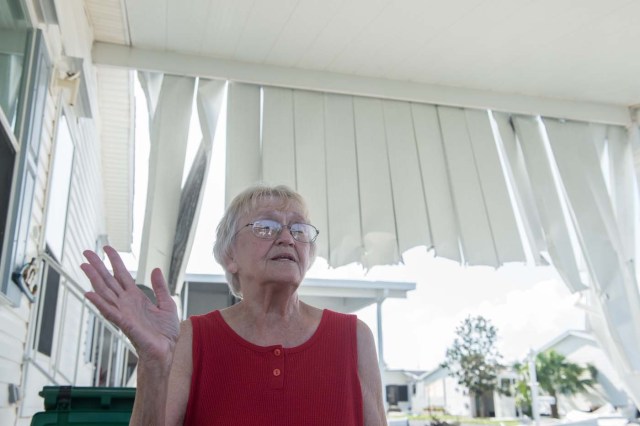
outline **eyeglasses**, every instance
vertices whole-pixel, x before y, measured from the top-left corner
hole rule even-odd
[[[273,220],[257,220],[242,227],[251,227],[252,233],[257,237],[262,239],[273,240],[277,238],[285,227],[288,229],[295,240],[304,243],[313,243],[319,234],[319,230],[312,225],[303,223],[294,223],[289,225],[285,225]]]

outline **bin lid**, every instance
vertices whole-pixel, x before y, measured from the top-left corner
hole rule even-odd
[[[132,411],[135,395],[135,388],[119,387],[82,387],[60,386],[45,386],[39,394],[44,398],[44,406],[46,411],[56,410],[85,411],[105,410],[122,411]]]

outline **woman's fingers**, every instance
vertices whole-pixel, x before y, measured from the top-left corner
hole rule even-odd
[[[96,253],[90,250],[87,250],[82,253],[93,268],[102,280],[105,286],[108,286],[116,295],[120,295],[123,291],[123,287],[111,273],[106,267],[104,263]]]
[[[102,277],[95,268],[92,264],[84,263],[86,264],[79,265],[81,269],[89,279],[93,288],[98,295],[105,300],[113,305],[116,304],[118,295],[110,286],[106,285]]]
[[[113,275],[117,281],[125,290],[134,286],[135,286],[135,283],[124,263],[119,255],[116,250],[109,246],[105,246],[103,249],[107,255],[110,261],[113,271]]]
[[[119,310],[111,303],[104,299],[99,293],[95,292],[86,292],[85,295],[86,298],[95,305],[102,315],[108,320],[117,324],[119,324],[120,316]]]
[[[86,250],[83,254],[90,264],[101,278],[105,286],[109,288],[118,296],[125,290],[134,287],[135,283],[118,253],[111,246],[105,246],[104,251],[107,255],[112,266],[113,274],[107,269],[104,263],[96,253],[90,250]]]
[[[157,303],[159,308],[165,310],[176,310],[175,303],[171,297],[168,288],[166,281],[160,269],[155,267],[151,274],[151,283],[156,297]]]

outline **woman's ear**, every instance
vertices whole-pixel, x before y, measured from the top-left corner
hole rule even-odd
[[[238,271],[238,264],[235,262],[234,257],[232,251],[224,256],[224,269],[228,272],[232,274],[236,274]]]

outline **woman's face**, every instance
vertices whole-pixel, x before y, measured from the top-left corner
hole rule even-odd
[[[237,276],[242,292],[246,295],[245,286],[251,283],[273,283],[297,287],[302,281],[309,267],[311,244],[300,242],[294,239],[288,229],[284,228],[276,238],[272,240],[259,238],[253,234],[250,226],[244,226],[257,220],[266,219],[273,220],[283,225],[289,225],[295,223],[307,223],[307,219],[304,215],[302,207],[294,201],[275,198],[265,198],[259,202],[254,210],[241,217],[238,223],[237,233],[232,244],[232,254],[226,266],[228,271]]]

